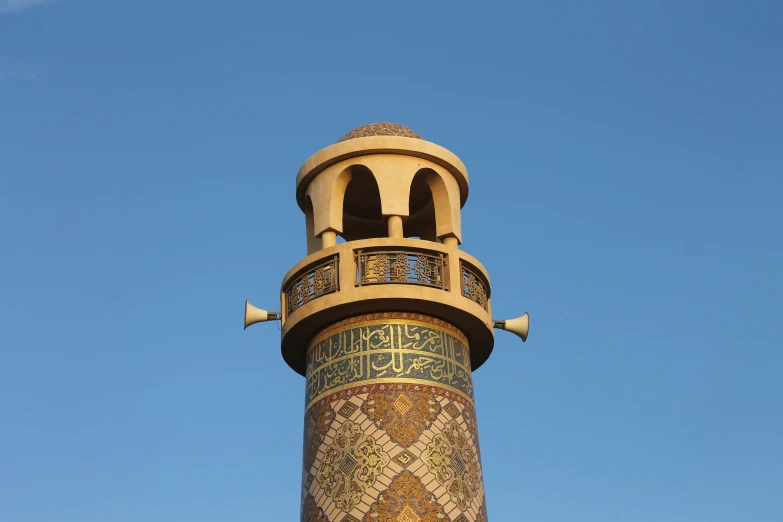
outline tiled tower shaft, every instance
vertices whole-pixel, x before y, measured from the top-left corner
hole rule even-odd
[[[301,522],[447,522],[487,521],[473,394],[468,340],[455,326],[427,315],[410,313],[377,313],[352,317],[325,328],[310,342],[307,352],[307,378]]]

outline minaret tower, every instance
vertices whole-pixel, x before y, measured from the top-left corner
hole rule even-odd
[[[459,248],[462,240],[460,211],[468,196],[468,173],[457,156],[401,125],[378,123],[362,126],[310,157],[299,170],[296,181],[296,199],[305,216],[307,256],[294,265],[281,281],[281,313],[270,313],[246,304],[245,326],[265,320],[281,320],[282,356],[292,369],[306,378],[301,522],[486,522],[487,517],[471,374],[487,360],[494,346],[494,326],[527,338],[527,314],[511,321],[492,321],[489,274],[479,261]]]

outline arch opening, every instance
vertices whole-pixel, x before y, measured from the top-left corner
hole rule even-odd
[[[435,206],[432,192],[427,178],[431,172],[429,169],[422,169],[413,178],[411,185],[409,200],[409,215],[404,221],[404,227],[405,237],[414,238],[430,241],[437,241]]]
[[[370,169],[362,165],[354,165],[351,169],[351,178],[346,188],[343,204],[343,231],[341,235],[346,241],[382,237],[386,237],[386,225],[382,215],[380,193],[376,179]]]

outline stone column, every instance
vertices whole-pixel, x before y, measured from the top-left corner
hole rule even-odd
[[[459,244],[457,238],[453,236],[447,236],[442,239],[442,243],[450,247],[457,248]]]
[[[321,233],[321,238],[322,248],[332,247],[336,245],[336,234],[333,230],[328,230]]]
[[[402,216],[393,215],[388,217],[387,223],[388,231],[388,237],[393,238],[404,238]]]
[[[474,404],[468,343],[461,331],[449,323],[424,315],[408,313],[380,313],[353,317],[334,324],[319,333],[308,346],[302,505],[301,522],[483,522],[487,520]]]

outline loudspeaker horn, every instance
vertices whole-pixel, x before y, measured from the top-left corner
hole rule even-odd
[[[254,306],[246,300],[245,307],[244,329],[251,325],[261,322],[263,322],[280,319],[281,314],[276,312],[269,312]]]
[[[524,343],[528,337],[529,327],[529,317],[528,313],[524,313],[524,314],[514,319],[502,321],[494,321],[494,327],[505,330],[516,335],[521,338]]]

